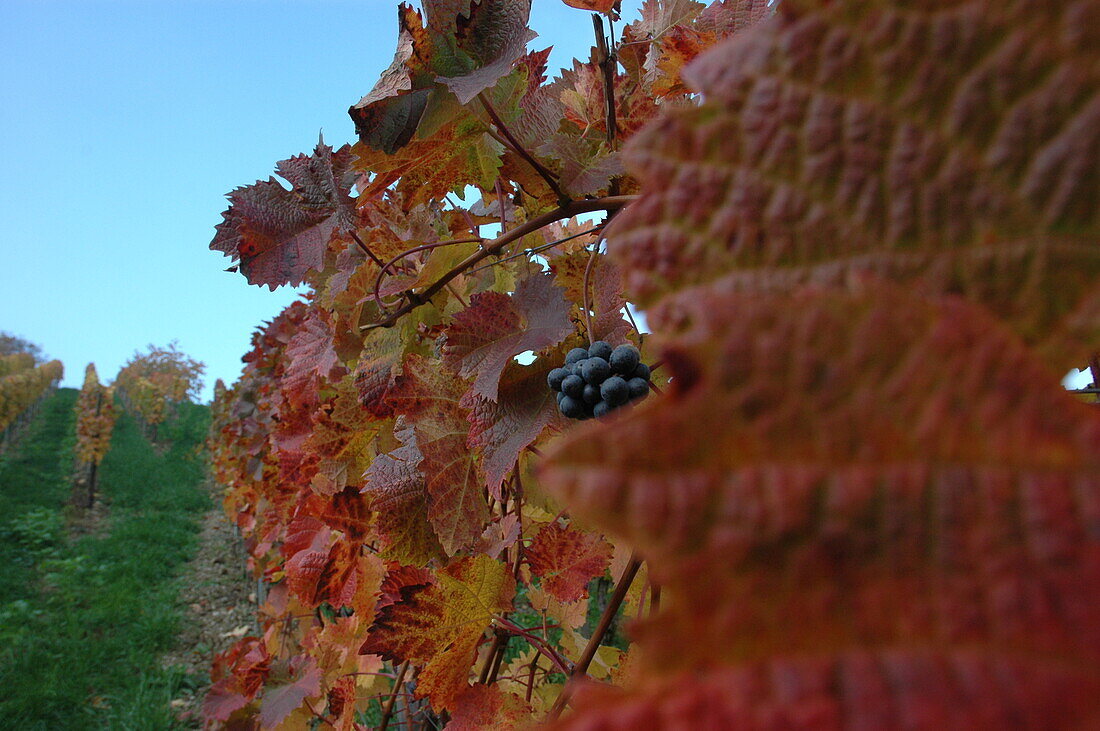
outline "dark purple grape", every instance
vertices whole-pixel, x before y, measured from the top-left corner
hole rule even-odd
[[[591,357],[583,361],[582,370],[582,376],[587,383],[597,385],[603,382],[611,373],[610,366],[607,361],[599,357]]]
[[[632,374],[636,378],[641,378],[647,381],[649,381],[651,377],[651,370],[645,363],[639,362]]]
[[[584,418],[587,414],[584,404],[579,400],[566,396],[559,403],[559,407],[562,414],[568,418],[579,419]]]
[[[620,345],[613,350],[610,359],[610,364],[611,370],[615,373],[623,375],[631,375],[638,364],[640,357],[638,350],[630,345]]]
[[[630,392],[627,382],[619,376],[611,376],[602,383],[600,387],[602,399],[608,403],[611,408],[624,404],[628,401]]]
[[[571,364],[564,365],[564,369],[568,371],[570,375],[575,375],[579,377],[583,377],[582,374],[583,361],[578,361]]]
[[[605,360],[609,360],[613,350],[611,345],[605,341],[595,341],[589,348],[588,351],[590,357],[597,357]]]
[[[649,390],[648,381],[642,378],[636,377],[630,379],[627,383],[630,400],[636,400],[644,398],[648,394]]]
[[[572,364],[589,357],[588,352],[586,349],[578,347],[573,349],[567,354],[565,362],[568,364]]]
[[[547,381],[550,388],[555,391],[560,391],[562,381],[570,374],[565,368],[554,368],[549,373],[547,377]]]
[[[577,375],[570,375],[563,380],[562,385],[562,392],[574,399],[580,400],[582,396],[585,383],[581,377]]]
[[[560,392],[556,392],[556,398],[559,405],[563,398],[567,396],[565,394],[559,391]]]
[[[582,395],[582,399],[586,404],[593,405],[600,401],[601,399],[600,389],[596,386],[591,384],[585,384]]]
[[[593,406],[593,413],[594,417],[599,418],[608,414],[612,409],[606,401],[600,401]]]

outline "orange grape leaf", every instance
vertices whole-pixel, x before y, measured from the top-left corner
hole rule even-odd
[[[481,468],[485,475],[487,487],[494,498],[501,499],[501,484],[513,467],[520,453],[538,438],[546,427],[556,423],[561,427],[561,419],[554,394],[547,385],[547,376],[554,364],[544,356],[528,367],[511,360],[504,370],[497,401],[491,401],[471,389],[462,399],[462,405],[470,409],[470,429],[468,446],[482,454]]]
[[[457,370],[464,378],[474,377],[473,391],[491,401],[498,401],[498,388],[502,373],[515,356],[528,350],[537,351],[557,344],[574,330],[569,318],[569,305],[560,288],[556,287],[552,275],[535,274],[520,282],[512,296],[494,292],[475,294],[468,307],[455,315],[454,322],[446,331],[446,342],[443,348],[444,363]]]
[[[468,410],[459,403],[469,384],[447,370],[415,353],[406,357],[404,371],[387,397],[396,412],[404,415],[415,429],[417,446],[423,457],[419,467],[424,476],[428,497],[428,518],[447,554],[451,555],[477,542],[490,516],[483,494],[483,481],[478,471],[476,454],[466,447],[469,434]]]
[[[457,699],[456,706],[444,731],[482,731],[486,729],[513,729],[529,725],[532,720],[533,709],[522,699],[514,694],[501,691],[498,686],[478,683],[466,689]]]
[[[266,687],[261,704],[260,718],[261,728],[271,728],[282,722],[291,712],[301,707],[304,701],[321,693],[322,671],[315,665],[311,663],[296,680],[286,685]]]
[[[354,229],[356,220],[355,204],[349,194],[354,182],[351,148],[346,145],[335,152],[322,142],[317,145],[312,156],[299,155],[277,163],[276,173],[291,183],[292,189],[288,191],[274,178],[236,189],[228,195],[230,206],[223,214],[223,222],[218,224],[210,248],[240,260],[240,270],[251,284],[266,285],[272,290],[283,284],[299,285],[309,269],[322,270],[330,241],[334,236]]]
[[[645,307],[670,290],[721,279],[729,288],[778,291],[802,281],[838,285],[867,274],[909,282],[929,293],[957,292],[990,308],[1062,368],[1075,365],[1100,337],[1100,248],[1100,192],[1093,165],[1100,140],[1100,46],[1071,31],[1091,6],[1067,1],[1030,5],[1025,13],[991,0],[969,0],[947,7],[870,2],[853,9],[843,4],[810,2],[784,7],[770,20],[752,25],[703,56],[683,74],[704,103],[672,112],[630,142],[623,155],[647,192],[608,227],[609,250],[625,266],[627,291]]]
[[[563,0],[568,6],[583,10],[607,14],[611,14],[613,10],[617,13],[622,0]]]
[[[370,499],[370,509],[377,512],[377,529],[384,554],[405,564],[422,565],[442,554],[442,548],[428,520],[428,497],[424,477],[419,468],[422,457],[416,443],[415,429],[409,427],[396,432],[396,438],[404,445],[387,454],[382,454],[375,458],[366,473],[366,483],[363,490]]]
[[[416,692],[419,697],[428,697],[435,709],[455,708],[459,698],[466,689],[478,642],[495,615],[509,610],[516,585],[507,566],[486,556],[460,557],[433,573],[433,583],[428,586],[413,586],[401,591],[401,601],[380,609],[360,653],[377,653],[385,659],[401,662],[407,660],[422,667]]]
[[[485,132],[485,126],[470,115],[442,127],[427,138],[415,138],[393,154],[375,151],[362,142],[354,147],[357,168],[374,174],[362,194],[369,197],[381,194],[392,186],[405,197],[407,207],[417,206],[443,197],[452,190],[460,194],[468,184],[491,189],[498,173],[504,147]]]
[[[544,590],[562,603],[573,603],[583,597],[589,580],[603,574],[610,562],[613,547],[599,535],[585,532],[554,522],[541,529],[524,553],[524,558],[530,566],[533,574],[541,578]]]

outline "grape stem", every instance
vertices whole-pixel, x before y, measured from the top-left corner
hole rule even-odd
[[[590,287],[590,280],[592,267],[600,248],[602,237],[596,241],[586,266],[583,282],[582,293],[582,298],[583,312],[585,319],[587,333],[590,347],[595,342],[591,319],[590,299],[589,295]]]
[[[578,214],[599,211],[615,212],[637,199],[638,195],[623,195],[600,198],[570,201],[550,211],[521,224],[496,238],[445,273],[434,283],[420,293],[406,292],[408,302],[378,322],[361,326],[361,331],[382,327],[392,327],[401,317],[427,302],[453,279],[488,257],[498,253],[509,244],[556,221],[570,218]]]

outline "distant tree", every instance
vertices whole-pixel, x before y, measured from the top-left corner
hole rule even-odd
[[[28,353],[34,357],[36,364],[44,362],[46,357],[41,346],[25,339],[9,333],[5,331],[0,331],[0,356],[5,355],[10,355],[18,353]]]

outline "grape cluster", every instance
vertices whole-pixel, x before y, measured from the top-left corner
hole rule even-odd
[[[581,419],[604,416],[611,411],[630,402],[644,398],[649,392],[650,368],[640,361],[639,351],[631,345],[623,345],[613,348],[606,341],[596,341],[587,349],[576,347],[568,353],[564,366],[551,370],[547,377],[549,387],[556,392],[560,412],[568,418]]]

